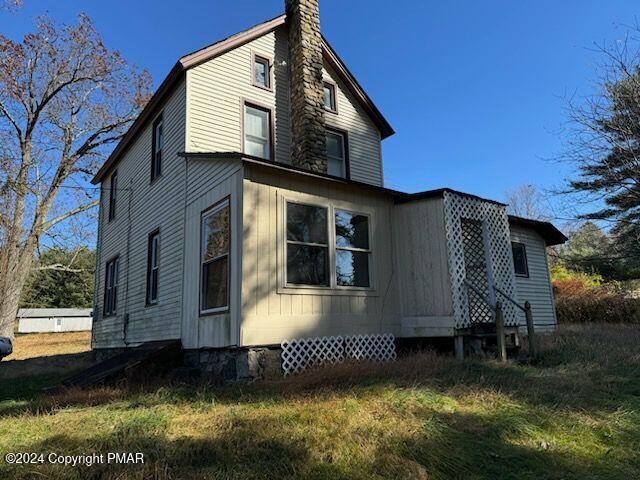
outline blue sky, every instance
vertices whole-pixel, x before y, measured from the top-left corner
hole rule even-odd
[[[450,1],[320,0],[322,31],[397,132],[382,144],[386,186],[411,192],[446,186],[501,200],[505,190],[529,183],[543,189],[559,185],[570,172],[569,167],[548,160],[562,152],[562,130],[565,124],[565,97],[592,94],[599,56],[592,51],[593,43],[612,42],[624,37],[627,25],[634,23],[638,10],[636,2],[619,0],[597,1]],[[15,38],[32,28],[34,16],[47,10],[56,20],[71,21],[81,9],[90,15],[110,48],[119,49],[128,60],[150,70],[157,87],[179,56],[283,12],[283,0],[186,1],[177,3],[145,0],[73,2],[25,0],[25,6],[16,13],[0,13],[1,32]]]

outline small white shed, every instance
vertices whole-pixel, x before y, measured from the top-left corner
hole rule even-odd
[[[28,308],[19,310],[17,315],[18,325],[18,333],[66,332],[83,331],[90,331],[92,328],[92,309],[60,308]]]

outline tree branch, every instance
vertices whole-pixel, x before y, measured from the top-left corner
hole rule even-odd
[[[94,201],[76,208],[54,218],[48,221],[43,224],[43,231],[46,231],[56,224],[61,222],[68,218],[97,206],[99,203],[98,199]]]

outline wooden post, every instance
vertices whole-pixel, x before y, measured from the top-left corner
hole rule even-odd
[[[507,358],[506,349],[505,337],[504,322],[504,315],[501,302],[497,301],[495,305],[496,327],[497,342],[498,352],[498,359],[502,362],[506,362]]]
[[[524,305],[528,336],[529,354],[531,359],[535,360],[537,353],[537,349],[534,329],[534,325],[532,311],[530,302],[526,301]]]
[[[464,338],[462,335],[458,335],[454,337],[455,353],[455,355],[456,359],[461,360],[465,359],[464,358]]]

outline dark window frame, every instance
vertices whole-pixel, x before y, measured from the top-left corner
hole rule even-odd
[[[118,186],[117,188],[118,178],[118,173],[117,169],[113,171],[110,177],[109,195],[108,206],[108,223],[115,219],[116,215],[116,208],[117,194]]]
[[[152,145],[151,168],[151,172],[150,183],[152,183],[162,176],[162,167],[165,138],[165,134],[163,113],[160,113],[153,122],[152,127]],[[157,131],[159,125],[161,128],[162,143],[159,150],[157,152]]]
[[[343,140],[344,162],[345,176],[338,178],[343,178],[349,180],[351,179],[350,172],[349,146],[348,131],[344,130],[338,128],[327,126],[326,129],[327,133],[331,133],[342,136]],[[328,160],[328,154],[327,156],[327,162]]]
[[[109,259],[105,264],[105,277],[102,318],[114,316],[117,314],[117,304],[118,296],[117,298],[119,279],[119,254]]]
[[[254,52],[252,52],[251,59],[251,84],[256,87],[272,92],[273,90],[273,60],[269,57],[265,55]],[[256,80],[256,63],[263,63],[266,67],[266,74],[265,78],[267,83],[268,84],[264,85],[259,84]]]
[[[145,306],[151,306],[159,304],[159,275],[160,263],[159,259],[160,253],[160,228],[153,230],[148,236],[147,248],[147,266],[146,287]],[[153,247],[155,238],[157,239],[156,243],[155,260],[156,266],[153,265]],[[154,269],[156,273],[155,282],[155,298],[152,297],[154,291],[152,287]]]
[[[526,248],[526,243],[511,241],[512,251],[512,255],[514,266],[514,270],[516,277],[529,278],[530,274],[528,264],[528,258]],[[515,248],[519,248],[521,246],[524,260],[524,269],[525,273],[518,273],[518,269],[515,260],[515,256],[514,252]]]
[[[334,82],[327,80],[323,80],[323,106],[325,111],[333,113],[338,115],[337,94],[337,86]],[[329,89],[330,93],[331,106],[329,107],[324,104],[324,89],[325,87]]]
[[[242,152],[248,157],[262,160],[275,161],[274,130],[274,116],[272,107],[251,100],[241,99],[241,140]],[[268,150],[270,156],[266,159],[246,153],[245,148],[245,124],[246,108],[248,107],[268,113],[267,125],[269,130],[268,135],[269,146]]]
[[[203,317],[228,313],[231,309],[231,283],[232,235],[231,228],[232,224],[231,211],[231,195],[228,195],[201,211],[200,216],[199,241],[199,290],[198,305],[199,317]],[[219,207],[226,203],[229,209],[228,230],[228,252],[226,253],[227,261],[227,293],[226,306],[218,308],[203,310],[203,297],[204,283],[203,268],[205,264],[203,257],[203,245],[202,241],[203,235],[203,220],[207,214]],[[211,260],[207,263],[215,262],[226,255],[222,255]]]

